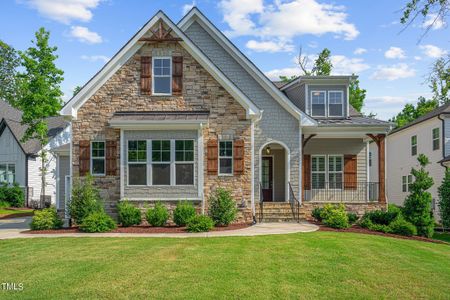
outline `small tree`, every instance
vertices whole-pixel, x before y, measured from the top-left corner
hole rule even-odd
[[[364,105],[364,101],[366,96],[366,90],[359,87],[359,79],[356,78],[355,73],[351,75],[355,78],[350,81],[349,90],[349,101],[352,106],[360,113]]]
[[[17,69],[20,65],[20,59],[16,50],[7,44],[0,40],[0,99],[5,100],[8,102],[12,102],[19,94],[19,86],[17,80]]]
[[[441,221],[444,228],[450,228],[450,168],[448,168],[447,167],[445,176],[442,182],[442,185],[438,188],[439,198],[439,203],[438,203],[440,211]]]
[[[434,234],[434,222],[431,209],[432,201],[432,194],[426,190],[431,188],[434,184],[433,179],[425,169],[425,168],[429,163],[429,159],[423,154],[418,155],[418,161],[420,165],[420,169],[417,170],[413,168],[411,172],[415,180],[409,187],[410,193],[405,200],[403,213],[406,220],[410,222],[417,227],[418,235],[430,237]]]
[[[318,58],[314,61],[314,66],[311,71],[313,75],[317,76],[326,75],[330,75],[333,67],[333,65],[331,61],[331,52],[328,48],[324,48],[319,54]]]

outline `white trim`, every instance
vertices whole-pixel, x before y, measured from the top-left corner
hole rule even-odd
[[[234,142],[233,140],[225,139],[223,140],[219,140],[218,151],[218,176],[234,176]],[[231,142],[231,149],[232,153],[231,156],[221,156],[220,153],[220,143],[222,142]],[[221,158],[226,159],[231,159],[231,173],[221,173],[221,169],[220,160]]]
[[[310,107],[310,114],[312,117],[325,118],[326,118],[328,114],[327,99],[327,91],[325,90],[310,90],[310,102],[311,100]],[[324,115],[314,115],[313,112],[312,94],[316,92],[325,94],[324,95]]]
[[[16,163],[15,161],[2,161],[0,164],[5,165],[6,167],[5,171],[5,175],[6,181],[3,181],[6,183],[10,185],[15,184],[17,175],[16,177],[17,172]],[[9,178],[8,173],[9,175],[9,167],[10,165],[14,165],[14,178],[13,182],[9,182]],[[0,185],[1,184],[4,182],[0,181]]]
[[[344,178],[345,174],[344,169],[345,161],[344,154],[327,154],[326,163],[326,168],[327,172],[326,181],[328,184],[328,190],[344,190]],[[340,157],[342,162],[342,170],[338,172],[336,171],[331,172],[331,173],[336,174],[342,173],[342,179],[341,184],[342,182],[342,188],[335,188],[331,189],[329,186],[330,182],[329,174],[330,176],[329,158],[332,157]]]
[[[124,190],[124,180],[125,180],[124,176],[125,156],[125,149],[124,130],[122,129],[120,129],[120,152],[121,150],[120,159],[120,197],[121,199],[124,198],[125,191]]]
[[[255,168],[254,164],[255,160],[255,143],[254,139],[255,121],[253,118],[251,121],[251,206],[253,217],[257,216],[256,215],[255,200]]]
[[[60,163],[60,156],[58,155],[56,155],[56,185],[55,187],[56,191],[56,195],[55,204],[57,211],[60,207],[59,203],[60,201],[59,189],[60,187],[60,169],[59,171]]]
[[[341,90],[328,90],[327,93],[327,97],[326,101],[327,107],[327,113],[328,111],[327,117],[344,117],[344,92]],[[341,95],[341,107],[342,105],[341,113],[342,111],[341,115],[331,115],[330,112],[330,93],[340,93]],[[348,104],[347,107],[349,106]]]
[[[151,198],[126,198],[127,201],[164,201],[162,202],[169,201],[174,201],[178,202],[180,201],[180,197],[172,198],[163,198],[159,197],[157,198],[153,198],[149,197]],[[189,201],[201,201],[201,198],[196,197],[193,197],[189,198],[182,198],[183,202],[184,200]],[[118,200],[120,201],[124,201],[125,200],[125,198],[122,199]]]
[[[205,203],[203,190],[204,188],[204,152],[203,129],[201,126],[198,130],[197,143],[197,152],[198,150],[197,159],[197,163],[198,167],[197,169],[198,175],[197,173],[198,179],[197,178],[198,189],[198,195],[201,199],[202,203],[202,214],[204,214],[205,210]]]
[[[347,82],[346,87],[347,96],[345,100],[347,105],[346,106],[346,116],[349,117],[350,117],[350,101],[349,86],[349,82],[348,84]]]
[[[325,154],[312,154],[311,153],[310,158],[311,171],[309,175],[311,180],[311,190],[326,189],[327,179],[327,165],[328,167],[327,159],[327,155]],[[316,157],[324,157],[324,166],[325,170],[323,171],[313,171],[313,158],[315,158]],[[324,174],[324,187],[322,188],[314,188],[313,177],[313,173],[320,174]]]
[[[73,133],[72,126],[70,126],[70,136],[71,138],[69,144],[70,149],[69,156],[70,165],[69,168],[69,189],[70,187],[69,194],[69,199],[65,199],[65,213],[64,211],[65,218],[69,218],[70,216],[68,209],[68,205],[71,200],[72,193],[71,192],[73,184]],[[67,182],[65,182],[65,187],[67,190]]]
[[[145,139],[127,139],[126,142],[126,159],[127,175],[127,179],[126,186],[129,187],[144,187],[149,186],[149,173],[148,168],[149,160],[149,152],[150,154],[151,156],[151,150],[149,151],[149,140]],[[130,141],[139,142],[145,141],[146,145],[146,160],[145,162],[141,161],[131,162],[129,160],[129,143]],[[145,165],[146,167],[146,184],[130,184],[130,170],[129,168],[130,164],[135,165]],[[138,151],[140,150],[135,150]]]
[[[275,169],[275,161],[273,153],[272,155],[268,154],[270,155],[263,155],[261,156],[261,160],[263,160],[263,158],[268,157],[272,158],[272,192],[272,202],[276,202],[275,199],[275,186],[274,181],[275,175],[274,177]],[[262,177],[262,169],[260,170],[261,174],[261,179]],[[286,199],[286,194],[285,197]]]
[[[173,73],[172,66],[172,57],[168,56],[153,56],[152,59],[152,71],[151,69],[152,75],[152,95],[155,96],[172,96],[172,71]],[[170,63],[170,64],[169,71],[170,69],[169,75],[155,75],[154,73],[155,63],[155,59],[169,59]],[[170,93],[155,93],[155,87],[154,85],[155,77],[164,78],[169,78]]]
[[[347,76],[332,75],[328,76],[300,76],[296,79],[283,86],[280,90],[284,91],[285,90],[290,88],[294,85],[297,84],[301,84],[302,82],[306,84],[308,83],[316,85],[346,85],[348,86],[352,77],[353,76]]]
[[[104,140],[92,140],[90,143],[90,174],[95,177],[107,176],[106,175],[106,141]],[[104,156],[102,157],[96,157],[94,158],[92,152],[93,154],[93,148],[92,144],[95,142],[96,143],[103,143],[104,147]],[[99,159],[97,160],[103,159],[104,169],[104,173],[98,173],[94,174],[93,171],[93,159]]]

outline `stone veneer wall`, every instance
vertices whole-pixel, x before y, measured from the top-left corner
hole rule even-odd
[[[371,203],[344,203],[345,206],[348,212],[352,212],[356,214],[360,217],[364,215],[364,213],[371,211],[378,210],[387,210],[387,204],[383,204],[376,202]],[[309,221],[313,221],[312,212],[313,208],[322,207],[328,203],[307,202],[303,202],[301,210],[304,214],[305,218]],[[336,204],[338,203],[333,203]]]
[[[206,202],[211,191],[220,186],[230,189],[238,205],[244,200],[244,208],[240,209],[242,214],[248,217],[250,209],[251,186],[251,121],[246,119],[246,112],[240,105],[181,45],[174,43],[146,44],[133,56],[92,96],[85,103],[78,111],[78,118],[72,123],[73,145],[73,175],[75,179],[79,176],[79,140],[87,140],[120,139],[120,131],[109,127],[108,123],[115,111],[151,111],[210,110],[209,123],[203,128],[204,148],[204,193]],[[183,55],[183,96],[153,96],[140,94],[140,55],[147,55],[154,56],[155,54],[162,55]],[[220,136],[244,139],[245,172],[241,176],[227,176],[207,175],[206,170],[207,163],[206,150],[206,143],[211,138],[216,139]],[[95,184],[100,190],[107,212],[114,215],[116,211],[116,205],[120,198],[120,148],[117,152],[117,176],[107,176],[95,177]]]

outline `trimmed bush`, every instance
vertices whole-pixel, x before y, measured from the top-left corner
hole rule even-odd
[[[11,207],[11,204],[9,202],[2,200],[0,200],[0,208],[7,208]]]
[[[97,211],[99,212],[94,212],[85,217],[80,225],[80,230],[90,233],[101,232],[106,232],[115,229],[117,226],[113,219],[103,211]]]
[[[51,208],[46,208],[42,210],[38,210],[34,212],[34,215],[30,224],[30,228],[33,230],[43,230],[56,229],[61,228],[63,224],[62,220],[58,217],[56,210],[54,207],[49,207]]]
[[[322,222],[322,218],[321,215],[323,211],[323,208],[317,207],[312,210],[312,216],[316,221],[321,222]]]
[[[162,203],[158,202],[157,201],[154,208],[151,208],[147,210],[146,216],[147,222],[151,225],[155,227],[160,227],[165,225],[169,217],[169,213],[167,209]]]
[[[127,227],[135,225],[139,225],[141,222],[141,213],[140,209],[136,207],[127,201],[122,201],[124,202],[120,202],[117,206],[118,210],[118,220],[120,224],[124,227]]]
[[[322,214],[324,224],[330,227],[340,229],[347,228],[350,226],[349,223],[348,216],[345,210],[345,206],[343,205],[336,206],[330,205],[325,205],[324,210]]]
[[[0,202],[7,202],[13,207],[24,207],[25,201],[25,197],[23,189],[16,183],[15,183],[11,186],[5,183],[4,183],[0,185]]]
[[[91,214],[95,212],[102,212],[103,208],[101,198],[98,189],[93,186],[93,177],[89,175],[85,178],[84,182],[79,181],[75,183],[72,189],[72,198],[69,204],[69,210],[71,217],[75,223],[79,225],[83,222],[84,218]]]
[[[410,236],[417,235],[417,230],[415,226],[401,217],[400,217],[395,220],[389,225],[390,231],[392,233],[406,236]]]
[[[348,221],[351,224],[353,224],[357,222],[358,221],[358,217],[357,214],[353,213],[347,213]]]
[[[374,224],[387,225],[388,225],[393,221],[400,215],[399,211],[386,211],[377,210],[369,212],[368,212],[364,214],[363,218],[369,218]]]
[[[209,215],[214,222],[216,226],[226,226],[235,220],[237,212],[236,204],[231,195],[231,193],[229,190],[222,188],[218,188],[211,196],[209,199]]]
[[[438,189],[439,199],[439,200],[438,204],[441,218],[442,225],[445,229],[446,228],[450,229],[450,168],[447,168],[446,173],[443,179],[442,183]]]
[[[186,228],[188,232],[206,232],[211,230],[214,226],[214,222],[209,216],[203,215],[197,215],[192,218],[189,221]]]
[[[195,216],[196,215],[196,211],[193,205],[192,204],[187,202],[188,201],[184,201],[178,203],[173,213],[173,219],[176,225],[181,226],[186,226],[189,220]]]

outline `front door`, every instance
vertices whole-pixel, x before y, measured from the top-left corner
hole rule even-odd
[[[273,157],[263,157],[262,160],[262,183],[261,181],[262,187],[263,201],[273,201]]]

